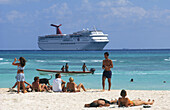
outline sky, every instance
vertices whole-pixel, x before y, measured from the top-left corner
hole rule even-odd
[[[0,50],[39,50],[37,42],[38,42],[38,36],[48,35],[51,34],[55,34],[55,28],[50,26],[51,23],[56,24],[62,24],[61,29],[62,33],[66,34],[70,34],[77,31],[88,28],[92,30],[94,25],[98,30],[102,30],[106,34],[108,34],[110,42],[106,45],[104,49],[170,49],[170,0],[0,0]]]

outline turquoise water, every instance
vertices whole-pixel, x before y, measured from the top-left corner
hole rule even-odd
[[[104,57],[103,53],[107,51],[0,51],[0,88],[8,88],[13,86],[15,82],[15,78],[17,70],[17,67],[12,65],[12,63],[15,57],[18,58],[21,56],[25,57],[27,61],[25,69],[25,78],[28,83],[32,83],[35,76],[39,76],[41,78],[51,78],[47,75],[40,75],[36,70],[37,68],[42,69],[60,70],[62,66],[68,63],[70,71],[80,71],[84,62],[88,68],[95,68],[96,70],[94,75],[90,74],[76,75],[77,74],[67,75],[62,75],[62,80],[68,81],[69,77],[73,77],[76,83],[83,83],[86,88],[102,89],[102,85],[101,81],[102,77],[102,61]],[[170,90],[170,50],[115,50],[109,51],[110,55],[109,58],[113,60],[114,67],[112,70],[113,73],[112,78],[112,89],[124,89],[147,90]],[[130,81],[133,77],[134,81],[132,84]],[[108,85],[106,80],[106,90]],[[163,83],[164,80],[167,83]],[[52,80],[49,82],[52,83]],[[54,79],[54,75],[53,77],[52,79]]]

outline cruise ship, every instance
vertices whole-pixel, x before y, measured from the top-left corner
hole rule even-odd
[[[108,34],[104,34],[102,31],[98,30],[97,31],[95,27],[94,26],[94,30],[83,29],[82,31],[75,32],[72,34],[62,34],[60,29],[58,28],[62,25],[56,25],[52,24],[50,25],[56,27],[56,34],[52,35],[39,36],[38,39],[38,45],[41,50],[103,50],[103,49],[108,42],[109,42],[108,38]]]

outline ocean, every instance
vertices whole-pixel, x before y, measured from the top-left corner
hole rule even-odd
[[[62,79],[67,82],[68,82],[69,77],[73,77],[76,84],[83,83],[85,88],[98,89],[102,89],[102,61],[104,58],[104,52],[108,51],[110,55],[109,54],[109,58],[113,61],[114,66],[112,70],[112,85],[111,89],[115,89],[142,90],[170,90],[170,50],[141,50],[143,49],[137,50],[129,50],[123,49],[121,50],[115,50],[93,51],[51,51],[29,50],[26,51],[22,50],[0,50],[0,88],[10,88],[14,85],[16,81],[15,77],[17,73],[17,67],[12,65],[15,57],[18,58],[22,56],[26,58],[27,62],[24,72],[26,81],[31,84],[35,76],[39,76],[41,78],[50,78],[50,75],[40,75],[36,69],[40,69],[61,70],[62,66],[68,63],[69,67],[69,71],[82,71],[82,66],[85,62],[88,69],[93,68],[96,70],[94,74],[70,74],[66,75],[62,74]],[[49,81],[51,85],[53,80],[55,76],[53,75],[52,79]],[[108,89],[108,84],[106,79],[106,89]],[[135,82],[129,82],[133,78]],[[163,82],[166,81],[166,83]]]

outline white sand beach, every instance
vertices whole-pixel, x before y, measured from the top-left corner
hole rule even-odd
[[[118,106],[113,104],[109,107],[93,108],[84,108],[84,104],[89,103],[90,103],[94,100],[101,98],[105,98],[105,99],[109,100],[117,98],[118,99],[121,90],[113,90],[109,91],[101,92],[101,90],[88,89],[87,92],[71,93],[58,93],[38,92],[31,92],[23,94],[23,93],[18,94],[15,92],[7,92],[9,88],[0,88],[0,110],[50,110],[88,110],[93,109],[91,110],[98,109],[106,109],[123,110],[121,109],[130,110],[169,110],[170,105],[170,91],[163,91],[143,90],[127,90],[128,96],[131,100],[140,98],[141,99],[146,101],[149,99],[153,100],[154,98],[155,102],[151,107],[152,108],[143,108],[143,106],[130,107],[126,108],[118,108]]]

